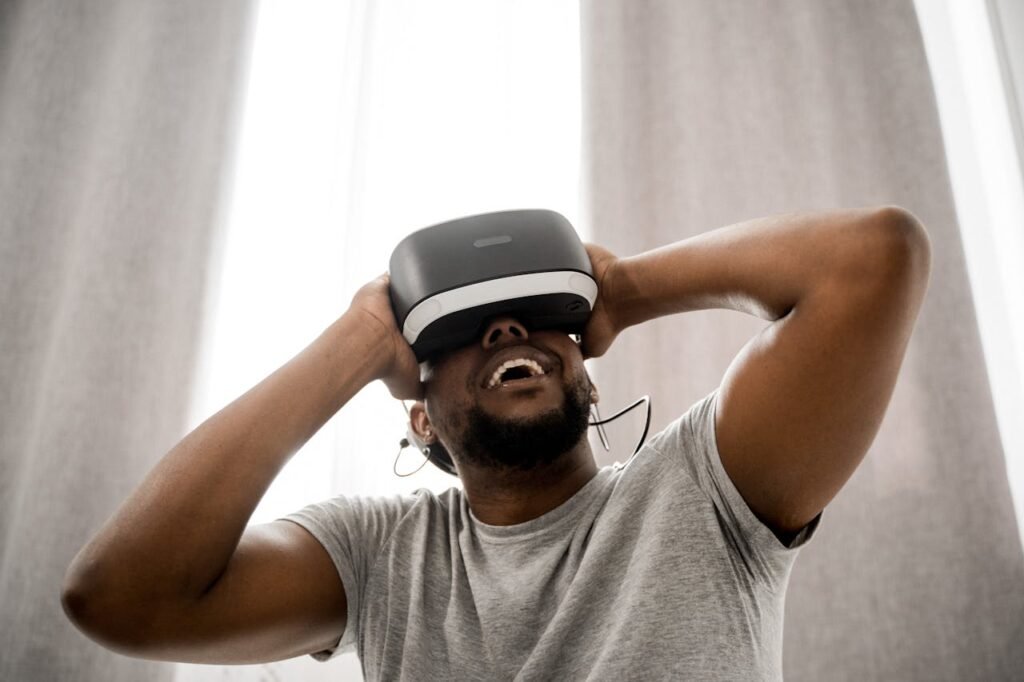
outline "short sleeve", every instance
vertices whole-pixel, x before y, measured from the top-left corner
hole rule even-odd
[[[347,600],[347,624],[337,643],[330,648],[310,654],[317,661],[327,661],[340,654],[355,650],[360,626],[360,617],[366,585],[380,552],[401,520],[418,499],[417,494],[382,496],[339,496],[320,502],[310,504],[279,519],[293,522],[303,527],[321,543],[331,558],[341,579]]]
[[[747,567],[770,585],[775,586],[785,579],[800,548],[808,544],[813,538],[822,518],[822,511],[802,529],[787,546],[754,514],[730,478],[721,461],[715,428],[715,414],[719,393],[717,388],[688,409],[686,413],[672,423],[651,442],[653,448],[665,452],[673,451],[682,457],[682,464],[690,476],[711,501],[725,533]]]

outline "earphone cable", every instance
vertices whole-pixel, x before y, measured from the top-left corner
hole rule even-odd
[[[590,423],[591,426],[598,426],[611,421],[638,406],[642,403],[646,403],[647,408],[645,426],[642,434],[633,452],[627,462],[627,464],[640,449],[647,435],[649,429],[651,417],[651,403],[649,395],[645,395],[619,412],[606,419]]]

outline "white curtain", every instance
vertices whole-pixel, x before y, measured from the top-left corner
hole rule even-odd
[[[120,656],[85,638],[65,616],[60,603],[62,579],[73,557],[162,455],[183,436],[210,260],[216,262],[221,187],[232,145],[239,82],[245,65],[251,6],[248,0],[172,2],[41,0],[0,2],[0,535],[3,544],[0,559],[0,681],[91,681],[171,680],[174,666]]]

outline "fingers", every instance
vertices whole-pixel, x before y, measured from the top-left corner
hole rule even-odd
[[[385,378],[385,382],[393,397],[403,400],[422,400],[425,394],[425,386],[420,379],[419,366],[415,360],[411,348],[404,348],[396,362]]]

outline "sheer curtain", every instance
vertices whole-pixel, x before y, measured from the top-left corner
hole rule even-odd
[[[227,176],[242,72],[245,68],[251,4],[248,0],[173,2],[28,0],[0,2],[0,531],[3,545],[0,560],[0,679],[13,681],[100,680],[106,682],[171,679],[173,666],[118,655],[89,640],[67,620],[60,605],[61,583],[72,558],[167,450],[182,437],[209,263],[216,260],[222,177]]]
[[[344,311],[357,288],[386,270],[391,249],[407,232],[462,215],[509,208],[542,207],[560,211],[583,233],[578,217],[579,87],[578,9],[575,0],[401,2],[397,0],[305,3],[263,1],[258,12],[223,262],[208,315],[189,428],[193,428],[290,358]],[[287,465],[259,505],[250,523],[266,522],[314,501],[342,493],[410,492],[423,486],[439,492],[461,483],[428,464],[407,479],[394,476],[393,467],[407,419],[401,404],[378,382],[362,391],[317,433]],[[361,679],[357,658],[352,654],[324,665],[307,657],[259,666],[178,665],[178,682],[237,679]],[[423,458],[410,447],[396,463],[400,474],[417,469]]]

